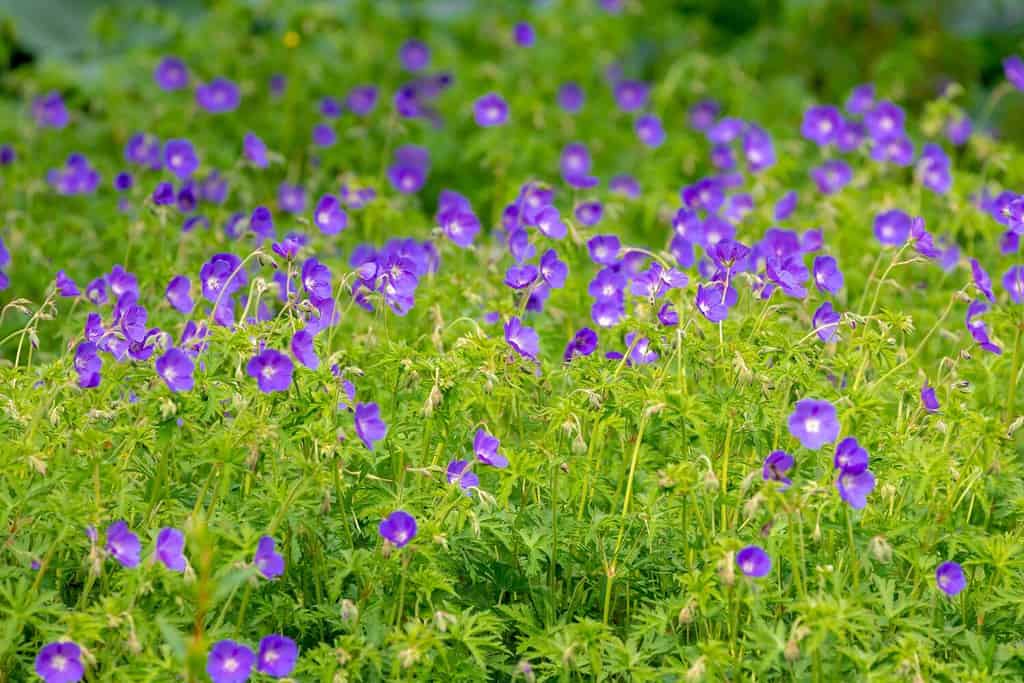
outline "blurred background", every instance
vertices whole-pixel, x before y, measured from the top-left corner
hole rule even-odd
[[[733,58],[755,79],[794,79],[800,87],[824,101],[840,101],[854,84],[873,79],[885,91],[896,90],[911,109],[934,97],[950,81],[969,86],[963,106],[976,116],[987,98],[987,92],[1002,79],[1001,59],[1020,50],[1024,34],[1024,0],[619,0],[622,21],[636,22],[635,42],[621,58],[637,72],[655,66],[663,54],[684,47]],[[82,72],[98,71],[104,60],[138,48],[156,49],[218,6],[213,0],[0,0],[0,70],[7,72],[33,62],[65,63]],[[325,8],[350,13],[353,18],[385,15],[402,22],[458,25],[476,22],[485,13],[513,15],[523,10],[525,0],[333,0],[329,2],[248,0],[254,21],[237,29],[256,33],[281,29],[274,24],[300,21],[303,12],[313,16]],[[1024,139],[1024,110],[1019,97],[1016,104],[1003,100],[988,120],[1005,137]],[[529,4],[536,6],[595,3],[600,0],[548,0]],[[678,27],[682,18],[691,31],[661,35],[662,27]]]

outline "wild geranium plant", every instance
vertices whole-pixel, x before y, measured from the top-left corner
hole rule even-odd
[[[0,672],[12,681],[505,680],[1013,680],[1024,678],[1024,499],[1021,380],[1024,321],[1024,157],[986,118],[999,98],[1024,98],[1024,61],[1007,56],[1005,79],[982,108],[966,106],[972,84],[946,88],[922,109],[891,81],[856,85],[843,102],[818,101],[786,78],[759,83],[726,54],[706,53],[686,14],[660,22],[640,2],[587,2],[482,6],[467,15],[410,15],[364,4],[220,3],[190,24],[153,9],[132,16],[154,41],[95,67],[45,62],[5,74],[0,127],[0,304],[0,458],[4,519],[0,559]]]

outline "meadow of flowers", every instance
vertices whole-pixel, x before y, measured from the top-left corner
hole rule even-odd
[[[795,81],[759,82],[730,58],[698,49],[700,31],[682,22],[660,24],[640,3],[582,0],[535,7],[510,3],[456,18],[406,15],[403,5],[223,2],[190,24],[158,8],[139,11],[133,31],[149,32],[146,46],[85,66],[45,60],[4,74],[0,128],[0,681],[588,681],[987,681],[1024,679],[1024,391],[1019,391],[1024,320],[1024,153],[988,120],[1000,102],[1024,97],[1024,60],[1007,53],[1000,82],[978,107],[966,107],[973,85],[949,83],[925,103],[900,99],[917,84],[865,78],[838,101],[820,101]],[[632,49],[643,34],[654,50]]]

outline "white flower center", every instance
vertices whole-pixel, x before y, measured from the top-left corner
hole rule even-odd
[[[61,655],[57,655],[52,659],[51,664],[55,670],[63,672],[68,664],[68,659]]]
[[[233,672],[237,670],[239,666],[239,662],[233,658],[228,658],[224,663],[223,667],[225,671],[229,672]]]
[[[276,372],[273,366],[268,365],[261,368],[260,374],[266,379],[270,379],[274,376]]]
[[[743,564],[742,568],[745,574],[749,574],[753,572],[755,567],[754,563],[752,561],[748,561]]]
[[[821,428],[821,421],[816,418],[808,418],[805,422],[805,428],[808,433],[815,434],[819,433]]]
[[[272,663],[279,659],[280,657],[279,653],[275,650],[268,650],[265,654],[264,661],[268,663]]]
[[[317,219],[319,223],[324,224],[328,223],[330,220],[330,215],[327,211],[323,211],[318,214]]]

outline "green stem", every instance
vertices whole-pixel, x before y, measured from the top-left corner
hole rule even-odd
[[[1016,327],[1012,365],[1010,380],[1005,412],[1007,421],[1012,420],[1014,416],[1017,382],[1017,378],[1020,366],[1022,328],[1024,328],[1024,324],[1019,323]]]

